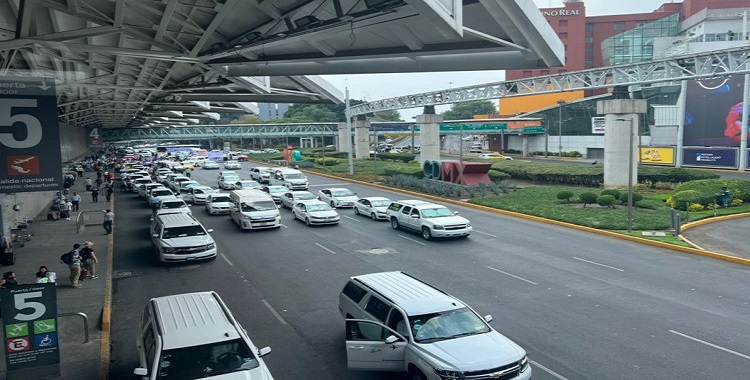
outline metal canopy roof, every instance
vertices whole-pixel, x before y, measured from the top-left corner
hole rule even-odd
[[[560,66],[564,47],[531,0],[101,0],[0,0],[0,77],[21,70],[32,70],[32,75],[56,78],[60,121],[75,125],[95,125],[107,128],[130,128],[199,123],[222,112],[258,112],[253,102],[314,103],[341,103],[342,93],[314,74],[474,70]]]

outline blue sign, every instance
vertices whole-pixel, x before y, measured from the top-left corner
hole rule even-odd
[[[57,190],[62,188],[62,167],[59,125],[57,118],[57,102],[54,84],[54,79],[27,77],[1,77],[0,82],[0,153],[0,193],[9,193]]]
[[[223,161],[224,153],[220,151],[211,151],[207,153],[207,159],[213,161],[219,162]]]
[[[686,166],[702,167],[725,168],[738,168],[738,148],[716,148],[694,147],[685,147],[683,150],[683,165]]]

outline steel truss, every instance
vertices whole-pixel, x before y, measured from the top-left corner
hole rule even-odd
[[[482,100],[492,100],[505,97],[512,97],[537,94],[605,88],[617,86],[638,85],[695,80],[750,73],[750,45],[743,47],[713,51],[686,56],[679,56],[634,64],[629,64],[544,76],[484,84],[397,97],[369,102],[350,107],[348,114],[354,116],[380,111],[449,104]]]
[[[138,128],[102,129],[102,139],[107,142],[133,140],[150,140],[181,139],[202,140],[216,138],[245,138],[299,136],[336,136],[338,132],[338,123],[312,123],[304,124],[233,125],[210,125],[167,128]]]

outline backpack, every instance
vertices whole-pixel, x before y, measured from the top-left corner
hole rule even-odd
[[[72,252],[69,251],[61,255],[60,258],[61,262],[65,264],[70,265],[72,264]]]

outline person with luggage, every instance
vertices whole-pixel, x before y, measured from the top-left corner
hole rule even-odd
[[[95,279],[99,277],[95,273],[95,267],[98,262],[95,252],[92,247],[93,247],[94,243],[90,241],[85,241],[80,251],[82,260],[82,266],[85,270],[87,274],[85,278]],[[82,274],[83,277],[83,271]]]
[[[81,267],[81,256],[80,254],[81,244],[76,243],[71,251],[66,253],[61,256],[61,260],[64,264],[68,265],[70,272],[69,278],[71,287],[78,288],[82,285],[80,283]]]

